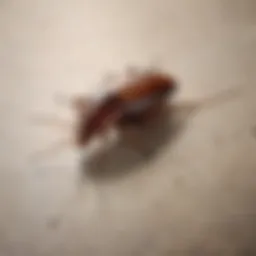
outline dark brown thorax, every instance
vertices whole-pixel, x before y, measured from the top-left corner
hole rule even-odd
[[[98,133],[100,133],[104,131],[110,124],[111,126],[111,120],[116,119],[114,118],[118,115],[121,105],[122,102],[117,96],[113,95],[106,97],[97,107],[93,109],[89,115],[90,116],[82,117],[80,118],[80,122],[78,126],[77,137],[77,142],[80,146],[81,145],[85,144],[91,137]]]

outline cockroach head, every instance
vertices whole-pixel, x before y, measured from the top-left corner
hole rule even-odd
[[[177,90],[178,87],[177,82],[175,78],[169,75],[163,74],[155,74],[150,78],[152,83],[153,84],[154,84],[158,91],[165,94],[167,93],[170,94],[174,94]],[[161,91],[160,89],[161,87]]]

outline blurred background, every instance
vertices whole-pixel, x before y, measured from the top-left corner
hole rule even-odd
[[[219,255],[256,255],[255,243],[256,231],[255,215],[256,169],[256,74],[256,2],[252,0],[130,0],[61,0],[28,0],[10,1],[0,0],[0,89],[0,116],[0,256],[7,256],[81,256],[116,256]],[[233,98],[209,108],[202,108],[192,116],[188,112],[180,116],[178,130],[174,140],[168,140],[154,157],[146,161],[139,156],[109,149],[104,157],[85,167],[81,171],[78,152],[71,148],[52,154],[40,163],[31,162],[29,157],[32,152],[46,147],[64,135],[54,127],[39,127],[29,123],[30,116],[38,112],[53,113],[69,120],[73,117],[68,108],[54,105],[54,96],[57,91],[67,95],[83,93],[94,97],[108,90],[103,77],[110,72],[119,76],[127,66],[147,67],[152,63],[178,78],[180,85],[176,101],[204,99],[230,88],[238,88],[239,93]]]

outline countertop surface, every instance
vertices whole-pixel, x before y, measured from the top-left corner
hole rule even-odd
[[[0,1],[0,74],[1,102],[0,147],[0,256],[144,256],[191,255],[250,255],[255,255],[254,245],[256,229],[255,223],[256,133],[256,74],[256,2],[252,0],[158,0],[138,1],[68,0],[44,1],[21,0],[17,1]],[[148,68],[151,64],[177,77],[180,86],[176,96],[177,103],[191,101],[198,102],[198,108],[192,113],[189,108],[176,113],[178,124],[174,133],[166,120],[152,133],[143,133],[144,138],[155,150],[150,157],[131,152],[115,144],[109,146],[103,154],[92,158],[85,152],[88,161],[82,166],[79,153],[75,148],[63,146],[49,153],[39,161],[31,161],[31,155],[51,145],[70,133],[69,129],[74,117],[68,107],[56,104],[55,97],[57,93],[69,96],[83,94],[93,98],[115,87],[127,67]],[[32,115],[45,112],[48,116],[55,115],[67,121],[67,126],[40,126],[31,122]],[[234,96],[212,106],[200,105],[200,101],[230,89],[237,92]],[[104,79],[110,74],[113,80],[107,83]]]

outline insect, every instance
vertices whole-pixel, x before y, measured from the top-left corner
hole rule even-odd
[[[95,135],[102,134],[109,129],[114,127],[118,130],[122,130],[131,127],[138,128],[150,121],[163,107],[167,102],[169,96],[176,91],[176,82],[172,77],[165,74],[157,73],[147,73],[123,85],[123,87],[105,96],[89,115],[84,114],[83,104],[79,103],[79,107],[81,112],[76,134],[76,143],[80,146],[85,146]]]
[[[71,100],[73,108],[74,108],[77,114],[77,122],[75,128],[75,138],[71,141],[79,148],[85,148],[96,136],[104,136],[109,130],[114,129],[121,132],[131,129],[143,130],[143,127],[152,121],[154,123],[154,118],[171,106],[172,109],[176,110],[180,108],[188,107],[192,110],[203,105],[211,103],[215,103],[219,96],[214,97],[200,102],[187,102],[173,106],[169,105],[169,98],[173,96],[178,88],[178,82],[172,76],[162,72],[152,70],[131,75],[130,79],[126,82],[125,82],[117,89],[104,95],[102,99],[97,102],[93,99],[88,99],[81,97],[76,97]]]

